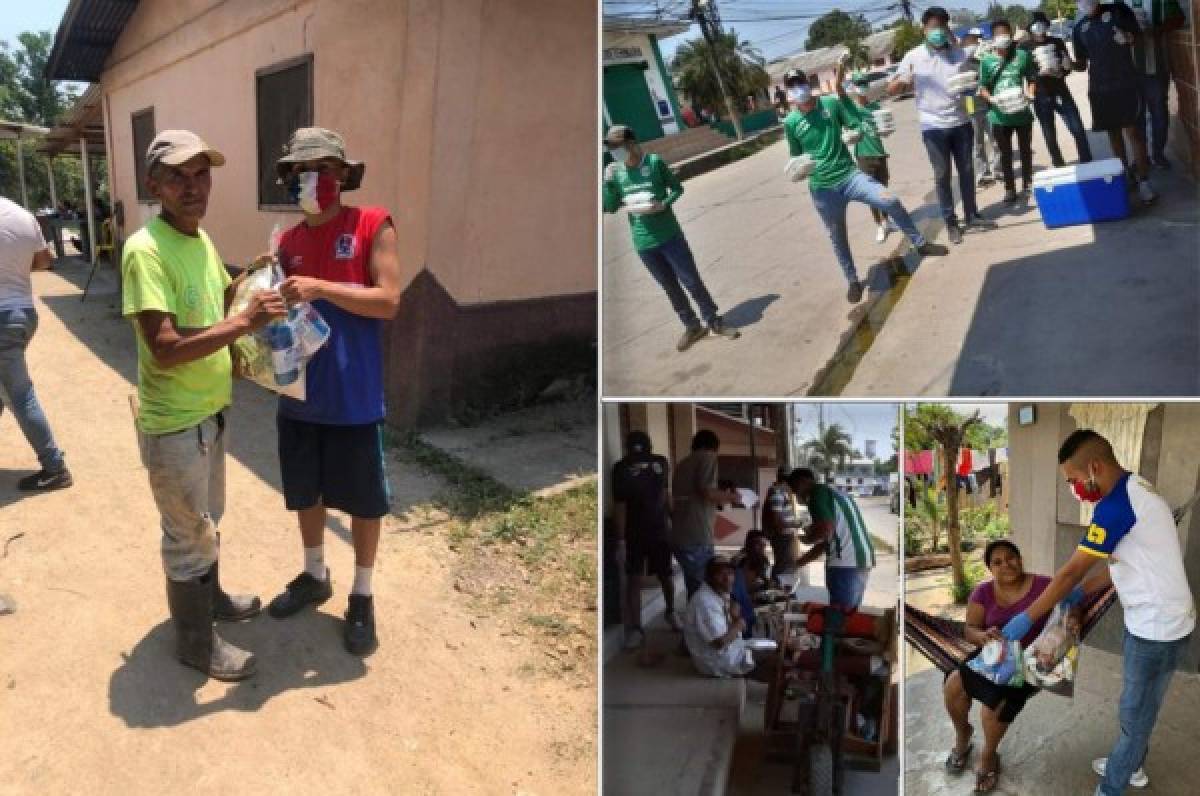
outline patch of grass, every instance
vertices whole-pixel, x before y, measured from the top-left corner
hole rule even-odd
[[[433,504],[458,519],[469,521],[485,514],[504,510],[521,496],[484,472],[425,442],[414,431],[403,435],[388,431],[384,437],[385,446],[396,450],[402,459],[418,466],[446,482],[449,489],[440,491],[433,498]]]
[[[560,615],[527,614],[524,620],[532,626],[541,630],[552,636],[561,636],[568,635],[573,632],[574,628]]]

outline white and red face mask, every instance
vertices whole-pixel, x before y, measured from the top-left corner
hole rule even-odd
[[[317,215],[326,210],[336,202],[340,192],[340,185],[336,176],[332,174],[313,171],[305,171],[293,176],[292,192],[302,211],[309,215]]]
[[[1095,480],[1089,477],[1086,481],[1073,481],[1071,484],[1073,493],[1077,500],[1084,503],[1098,503],[1104,496]]]

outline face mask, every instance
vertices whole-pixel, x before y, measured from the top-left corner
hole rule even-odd
[[[1012,44],[1012,37],[1008,35],[996,36],[994,43],[994,47],[1001,50],[1006,49]]]
[[[1094,479],[1090,478],[1085,482],[1076,481],[1072,483],[1073,493],[1078,500],[1085,503],[1095,503],[1100,501],[1104,497]]]
[[[948,36],[946,30],[942,28],[935,28],[926,34],[926,41],[932,46],[936,48],[944,48],[948,43]]]
[[[337,177],[332,174],[307,171],[294,176],[289,187],[292,197],[299,205],[302,211],[309,215],[318,215],[334,204],[338,197],[340,188]]]
[[[614,161],[621,164],[626,164],[630,155],[626,147],[617,147],[616,148],[610,149],[609,152]]]
[[[1042,36],[1046,34],[1047,30],[1046,24],[1041,22],[1035,22],[1030,27],[1030,32],[1035,36]]]
[[[792,87],[788,91],[789,98],[792,102],[803,105],[808,103],[812,98],[812,91],[810,87],[806,86]]]

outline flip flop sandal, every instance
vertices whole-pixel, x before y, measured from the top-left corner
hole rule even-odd
[[[957,754],[952,748],[945,761],[945,766],[948,771],[958,774],[962,773],[965,768],[969,755],[973,748],[973,742],[969,741],[967,745],[961,754]]]
[[[995,767],[988,771],[980,771],[976,772],[976,778],[975,793],[990,793],[997,787],[1000,770],[1000,765],[998,759]]]

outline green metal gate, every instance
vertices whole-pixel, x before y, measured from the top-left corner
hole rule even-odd
[[[631,127],[640,141],[647,141],[661,138],[664,133],[646,82],[644,73],[648,66],[644,64],[622,64],[605,67],[603,88],[605,105],[613,124],[624,124]]]

